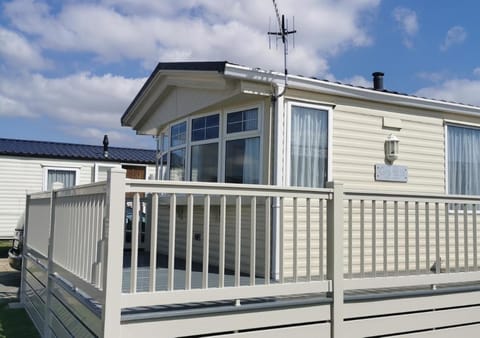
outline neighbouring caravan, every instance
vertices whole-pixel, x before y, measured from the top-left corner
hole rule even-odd
[[[160,177],[167,180],[256,184],[290,187],[323,188],[330,181],[343,182],[345,191],[374,191],[378,193],[480,195],[480,181],[477,174],[480,168],[480,108],[473,106],[400,94],[383,88],[383,73],[375,72],[371,89],[298,76],[288,76],[288,87],[284,88],[284,74],[236,65],[228,62],[187,62],[183,63],[160,63],[123,115],[122,125],[132,127],[137,133],[158,136]],[[352,247],[358,247],[361,239],[367,242],[362,250],[373,250],[369,240],[373,230],[382,235],[384,229],[373,229],[375,222],[363,222],[364,218],[383,218],[381,205],[366,205],[360,201],[350,204]],[[432,210],[417,204],[417,216],[409,216],[405,205],[398,205],[396,220],[408,232],[408,217],[425,219]],[[306,204],[285,201],[286,218],[293,220],[293,207],[300,211],[296,224],[301,233],[306,226]],[[416,243],[407,236],[394,240],[388,228],[383,235],[391,245],[396,240],[403,250]],[[435,235],[420,225],[422,251],[427,250]],[[192,243],[194,251],[197,243],[201,249],[202,219],[194,217],[193,232],[199,240]],[[166,222],[159,222],[159,251],[167,247]],[[286,255],[294,256],[293,237],[286,228],[284,248]],[[185,234],[186,221],[181,217],[176,219],[177,233]],[[319,220],[322,213],[319,206],[310,208],[310,218]],[[242,217],[242,237],[250,232],[248,217]],[[352,273],[360,272],[360,263],[354,256],[349,268]],[[211,232],[215,236],[219,232],[214,209]],[[296,238],[298,250],[305,252],[305,240]],[[183,252],[185,239],[182,235],[176,251]],[[226,248],[233,247],[233,231],[227,240]],[[394,224],[394,215],[388,215],[384,223]],[[443,229],[439,241],[449,241]],[[429,262],[421,261],[422,266],[435,263],[433,258]],[[162,214],[169,216],[166,208]],[[248,214],[248,205],[243,210]],[[261,205],[262,210],[271,210]],[[257,216],[263,218],[258,209]],[[179,209],[182,216],[182,204]]]
[[[89,145],[0,138],[0,239],[6,239],[13,238],[15,227],[25,208],[25,199],[27,193],[50,190],[53,183],[57,181],[63,183],[65,187],[105,180],[109,168],[116,167],[122,167],[126,169],[130,178],[153,178],[155,173],[155,151],[151,150],[113,147]]]

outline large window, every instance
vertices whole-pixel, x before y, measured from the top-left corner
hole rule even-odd
[[[219,146],[218,142],[220,126],[220,114],[215,114],[191,119],[191,143],[192,141],[191,151],[190,180],[195,181],[214,182],[218,182],[218,162]]]
[[[207,182],[216,182],[223,181],[233,183],[260,183],[261,171],[261,159],[260,116],[258,108],[247,108],[249,109],[229,111],[223,114],[219,113],[193,117],[178,123],[173,124],[161,132],[158,145],[159,179],[200,181]]]
[[[447,125],[447,137],[448,185],[448,194],[474,195],[480,195],[480,129],[454,125]]]
[[[290,107],[290,169],[290,183],[292,186],[311,187],[324,187],[328,177],[328,145],[329,117],[328,110],[318,109],[311,106],[305,106],[292,104]]]
[[[57,182],[62,183],[64,188],[72,187],[77,184],[77,169],[61,168],[45,168],[44,183],[44,190],[51,190],[53,186],[53,183]]]
[[[170,179],[180,181],[185,180],[185,169],[186,147],[187,124],[185,121],[171,126],[170,131],[170,144],[171,148],[170,157]]]

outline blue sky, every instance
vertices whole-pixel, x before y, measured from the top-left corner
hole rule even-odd
[[[135,135],[132,130],[120,126],[120,117],[158,62],[175,61],[226,60],[243,65],[281,71],[283,67],[281,49],[269,49],[267,34],[269,18],[274,19],[272,0],[185,0],[167,1],[137,0],[56,0],[44,1],[22,0],[1,0],[0,8],[0,137],[94,144],[101,144],[104,134],[108,132],[112,146],[154,147],[152,137]],[[294,50],[290,49],[288,69],[292,73],[370,87],[372,71],[384,71],[386,89],[429,97],[480,105],[480,30],[477,17],[480,5],[473,1],[353,0],[276,0],[280,12],[295,18],[297,32]]]

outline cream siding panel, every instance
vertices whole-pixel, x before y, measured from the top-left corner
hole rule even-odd
[[[442,119],[401,113],[384,112],[348,106],[337,106],[333,113],[333,172],[334,180],[345,183],[345,189],[429,193],[445,193],[444,146],[444,131]],[[376,182],[374,164],[384,164],[384,142],[387,136],[392,133],[400,139],[399,159],[394,164],[408,166],[408,183],[402,183]],[[383,129],[383,116],[400,119],[403,127],[399,130]]]
[[[45,167],[55,167],[79,169],[78,184],[87,184],[93,182],[94,176],[94,161],[83,161],[34,158],[2,156],[0,158],[0,238],[12,238],[13,236],[15,227],[25,208],[26,193],[38,192],[43,190],[44,170]],[[146,169],[154,172],[155,166],[150,166]]]

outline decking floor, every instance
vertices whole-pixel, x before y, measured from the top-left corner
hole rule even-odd
[[[138,255],[136,286],[135,292],[145,292],[149,291],[150,279],[150,253],[146,252],[140,251]],[[157,253],[157,262],[155,272],[156,279],[155,284],[155,291],[168,291],[168,256]],[[131,252],[127,249],[124,254],[122,292],[127,293],[132,292],[131,287]],[[181,290],[185,289],[185,279],[186,275],[185,266],[185,260],[176,259],[174,273],[174,290]],[[192,263],[191,284],[191,289],[197,289],[202,288],[202,265],[197,263]],[[218,267],[210,266],[208,276],[208,288],[215,288],[219,286],[219,276]],[[225,271],[224,280],[224,287],[235,286],[235,277],[233,271]],[[240,276],[240,285],[250,285],[250,276]],[[262,285],[266,282],[264,278],[255,278],[255,284]]]

